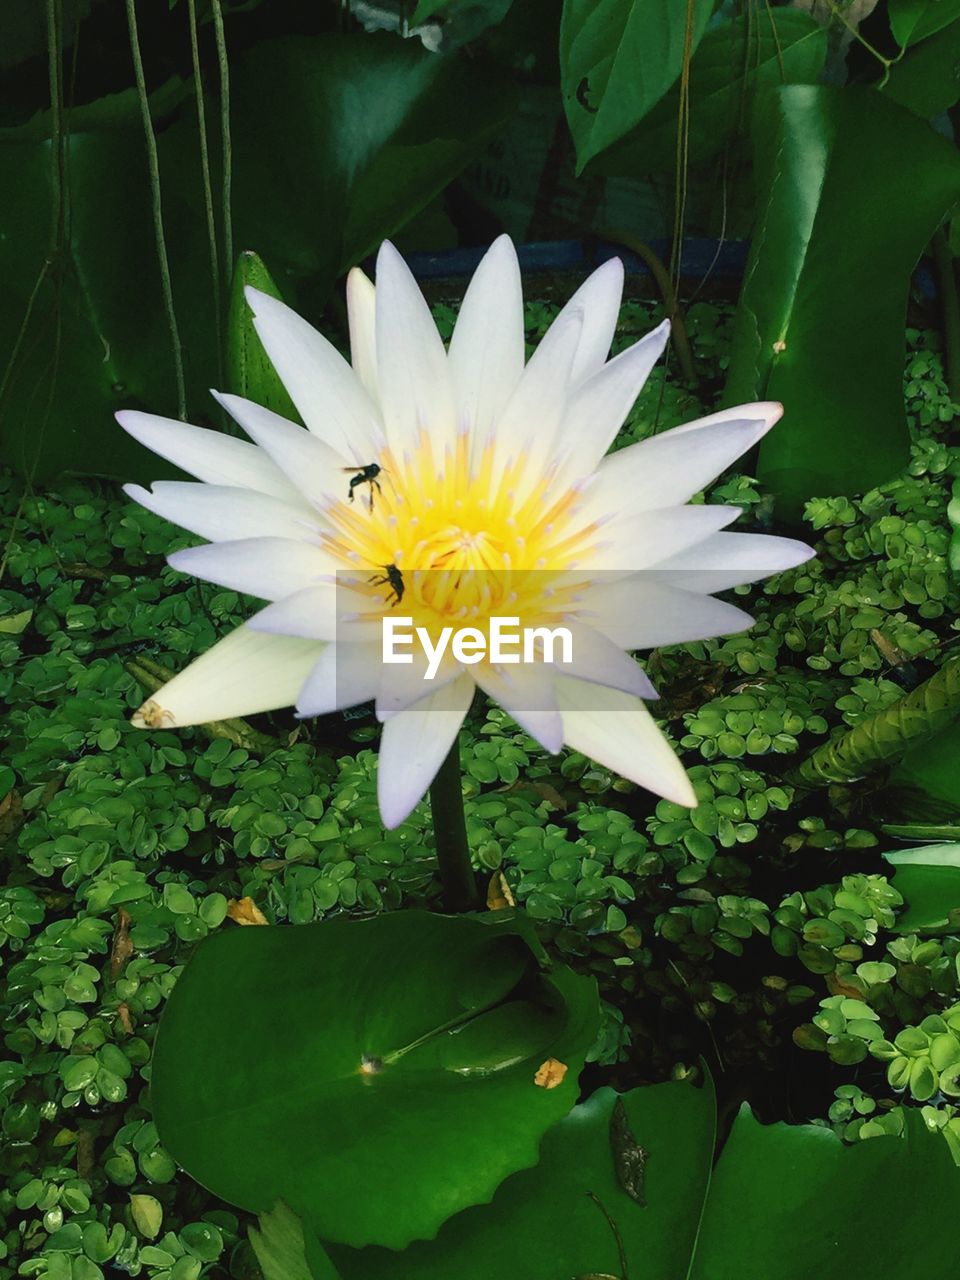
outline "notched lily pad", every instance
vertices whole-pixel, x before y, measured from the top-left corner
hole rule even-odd
[[[337,919],[313,925],[234,930],[213,936],[195,952],[168,1004],[158,1032],[152,1081],[155,1116],[164,1144],[193,1177],[225,1200],[261,1212],[281,1197],[321,1239],[360,1245],[375,1242],[397,1248],[434,1233],[447,1216],[488,1199],[505,1176],[536,1161],[540,1136],[569,1110],[576,1098],[577,1079],[600,1019],[595,984],[563,967],[545,969],[543,956],[525,937],[523,917],[450,918],[410,911],[364,920]],[[550,1090],[534,1086],[535,1072],[550,1056],[570,1065],[566,1077]]]

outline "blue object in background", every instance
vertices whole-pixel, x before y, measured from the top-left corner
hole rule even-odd
[[[561,240],[518,245],[517,250],[523,275],[542,272],[587,271],[614,256],[622,258],[628,276],[652,276],[645,262],[629,250],[607,241]],[[684,240],[680,270],[682,280],[699,285],[706,280],[731,286],[731,296],[738,292],[749,254],[750,241],[740,240],[721,242],[705,237],[689,237]],[[415,276],[422,281],[465,278],[472,274],[485,251],[484,246],[431,252],[415,252],[405,256]],[[934,277],[925,259],[917,266],[913,281],[914,290],[924,302],[933,302],[938,297]],[[650,240],[650,248],[666,263],[671,249],[668,240]],[[372,260],[366,266],[371,273],[374,265]]]

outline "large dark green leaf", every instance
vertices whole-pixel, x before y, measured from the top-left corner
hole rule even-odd
[[[233,76],[234,237],[238,248],[260,251],[286,285],[290,274],[309,277],[311,302],[319,309],[339,273],[396,231],[435,196],[491,137],[512,108],[515,93],[509,79],[471,59],[434,57],[413,41],[357,33],[265,41],[234,61]],[[133,479],[157,478],[158,463],[115,426],[112,414],[120,406],[176,414],[176,379],[160,290],[139,107],[132,92],[79,109],[70,116],[66,182],[70,211],[66,246],[39,286],[0,410],[4,459],[40,480],[66,469]],[[201,421],[213,412],[206,389],[216,382],[215,326],[193,105],[171,124],[158,117],[163,207],[177,316],[183,341],[189,417]],[[0,131],[0,269],[5,286],[0,303],[0,380],[48,251],[51,203],[50,120],[46,115],[19,130]],[[156,116],[170,112],[170,91],[157,97]],[[213,147],[214,186],[219,182],[219,157]]]
[[[892,882],[905,899],[906,909],[897,919],[896,928],[902,933],[955,931],[960,923],[960,843],[931,843],[913,848],[901,849],[885,854],[885,860],[897,869]]]
[[[618,1243],[604,1212],[616,1223],[626,1251],[629,1275],[651,1280],[684,1276],[708,1183],[714,1143],[714,1102],[712,1089],[697,1090],[683,1083],[636,1090],[623,1096],[621,1113],[637,1143],[647,1155],[643,1169],[642,1207],[623,1189],[614,1166],[612,1120],[619,1094],[602,1088],[545,1135],[538,1167],[517,1174],[502,1185],[490,1204],[468,1209],[447,1223],[433,1242],[415,1244],[398,1256],[385,1250],[334,1250],[334,1259],[346,1280],[491,1280],[496,1276],[517,1280],[562,1280],[596,1274],[620,1276]]]
[[[712,1091],[670,1084],[635,1090],[621,1098],[628,1130],[613,1122],[617,1095],[602,1089],[546,1135],[538,1168],[515,1175],[502,1185],[491,1204],[468,1210],[446,1224],[433,1242],[416,1244],[399,1256],[380,1249],[333,1249],[334,1260],[344,1280],[563,1280],[630,1276],[642,1280],[845,1280],[866,1270],[878,1280],[902,1280],[922,1256],[925,1275],[955,1264],[955,1243],[937,1224],[951,1220],[960,1202],[960,1175],[942,1138],[927,1131],[919,1115],[909,1115],[906,1138],[877,1138],[847,1149],[829,1129],[813,1125],[759,1124],[746,1107],[739,1114],[713,1174],[714,1110]],[[627,1152],[642,1148],[643,1184],[640,1199],[629,1196],[616,1172],[614,1151],[623,1152],[625,1136]],[[621,1263],[617,1235],[626,1255]]]
[[[740,1112],[714,1175],[689,1280],[742,1280],[746,1277],[775,1277],[779,1280],[845,1280],[868,1271],[872,1280],[900,1280],[914,1272],[921,1257],[923,1273],[950,1273],[957,1263],[956,1241],[937,1224],[954,1219],[960,1205],[960,1174],[942,1137],[928,1131],[919,1113],[908,1113],[904,1138],[882,1137],[865,1140],[848,1149],[829,1129],[811,1125],[759,1124],[746,1107]]]
[[[133,404],[175,414],[177,406],[172,348],[163,311],[150,211],[142,128],[133,93],[102,100],[71,114],[65,176],[70,205],[61,247],[44,270],[51,242],[52,175],[49,113],[18,129],[0,131],[0,276],[4,281],[0,304],[0,377],[17,347],[0,409],[2,457],[20,472],[42,480],[64,469],[132,476],[147,454],[117,427],[112,415],[118,407]],[[193,355],[187,366],[191,389],[198,395],[209,385],[215,365],[211,303],[204,270],[202,228],[194,239],[179,237],[179,259],[184,269],[174,285],[182,333]],[[168,107],[180,90],[175,83],[157,98],[158,109]],[[165,193],[168,214],[178,206],[176,191]]]
[[[562,968],[541,973],[516,920],[451,918],[410,911],[363,921],[340,919],[309,926],[239,929],[202,943],[181,978],[160,1022],[152,1078],[154,1112],[163,1143],[195,1178],[224,1199],[248,1209],[264,1210],[281,1197],[321,1239],[404,1247],[411,1239],[429,1236],[453,1213],[490,1197],[505,1176],[536,1161],[540,1137],[573,1105],[581,1064],[599,1023],[595,984]],[[551,1057],[569,1067],[562,1084],[539,1088],[533,1077]]]
[[[921,742],[906,753],[892,768],[887,780],[892,786],[912,788],[950,806],[960,815],[960,721],[954,720],[936,734]]]
[[[937,33],[960,16],[960,0],[889,0],[888,12],[891,30],[898,43],[904,48]]]
[[[457,175],[507,118],[516,100],[512,84],[499,71],[459,56],[440,58],[425,51],[418,41],[362,32],[265,41],[238,60],[233,77],[235,235],[239,248],[254,248],[276,270],[312,276],[316,295],[322,298],[337,276],[405,224]],[[185,161],[191,156],[192,128],[176,142]]]
[[[709,158],[729,140],[747,129],[759,93],[784,83],[815,83],[823,66],[827,47],[826,30],[806,13],[790,8],[731,19],[706,31],[693,58],[691,68],[688,162],[694,166]],[[675,86],[644,119],[641,125],[608,151],[594,165],[600,172],[632,175],[675,167],[678,118],[680,107],[679,87]]]
[[[564,0],[560,40],[561,85],[565,110],[576,147],[578,171],[630,133],[678,80],[683,65],[688,5],[680,0]],[[714,7],[714,0],[694,0],[691,49],[696,49]]]
[[[895,475],[906,459],[908,440],[902,393],[905,312],[911,271],[937,225],[960,196],[960,154],[924,122],[871,89],[788,86],[775,93],[776,109],[762,153],[763,201],[740,300],[726,398],[729,403],[763,398],[783,401],[786,419],[766,438],[760,456],[760,474],[776,495],[782,516],[795,519],[810,496],[860,492]]]
[[[904,58],[892,66],[884,88],[884,94],[922,117],[929,119],[942,113],[960,99],[960,76],[956,73],[960,60],[960,21],[954,21],[937,34],[908,52]]]

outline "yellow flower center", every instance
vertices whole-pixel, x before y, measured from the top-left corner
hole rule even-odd
[[[398,459],[388,451],[379,459],[378,486],[366,483],[355,485],[353,503],[345,497],[325,511],[333,530],[324,535],[325,545],[343,564],[352,586],[381,597],[385,612],[398,607],[397,590],[402,581],[402,611],[430,630],[455,623],[482,627],[491,615],[511,614],[530,621],[548,610],[554,613],[575,590],[574,571],[591,543],[597,527],[577,518],[579,491],[573,487],[547,497],[543,487],[517,499],[525,458],[500,462],[493,440],[476,460],[470,458],[468,437],[461,433],[455,448],[438,460],[424,435],[411,455]]]

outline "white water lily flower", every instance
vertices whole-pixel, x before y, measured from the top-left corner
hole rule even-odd
[[[558,315],[530,360],[525,363],[521,280],[513,244],[501,236],[484,257],[467,290],[447,351],[423,297],[397,250],[385,243],[378,257],[376,287],[356,268],[347,285],[352,367],[322,335],[279,301],[248,289],[259,337],[306,425],[302,428],[237,395],[216,396],[253,442],[132,410],[116,415],[125,431],[202,482],[125,487],[137,502],[210,542],[169,556],[172,567],[270,603],[169,682],[133,718],[137,726],[184,726],[294,705],[302,716],[320,715],[374,698],[382,725],[377,794],[384,823],[394,828],[422,798],[454,741],[478,687],[498,702],[551,753],[568,745],[626,778],[686,806],[697,803],[686,773],[643,703],[657,694],[627,651],[743,631],[753,622],[745,612],[708,594],[801,564],[814,553],[802,543],[778,537],[720,531],[740,514],[736,507],[686,504],[764,434],[782,414],[777,403],[740,405],[606,455],[669,336],[666,323],[608,361],[621,298],[623,266],[611,259],[592,274]],[[573,636],[573,661],[505,666],[485,659],[468,665],[447,653],[432,684],[424,680],[424,661],[391,666],[381,662],[383,618],[397,616],[401,585],[403,612],[432,634],[451,622],[486,628],[493,613],[517,615],[527,625],[564,622]]]

